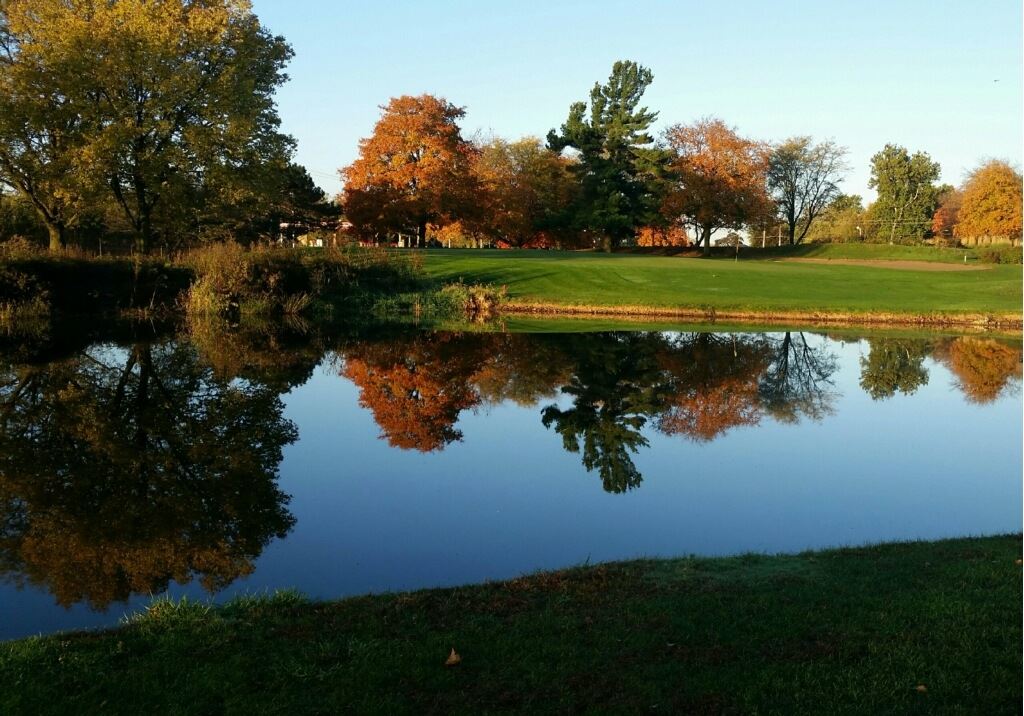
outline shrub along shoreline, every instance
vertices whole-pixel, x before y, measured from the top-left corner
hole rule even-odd
[[[483,285],[427,281],[420,270],[420,257],[414,253],[355,247],[321,249],[245,248],[231,242],[214,244],[166,259],[153,256],[93,258],[73,255],[5,252],[0,244],[0,323],[57,315],[151,318],[215,316],[223,318],[309,316],[321,319],[405,316],[443,318],[461,316],[483,321],[501,304],[502,292]]]
[[[603,711],[839,713],[949,712],[1014,713],[1021,701],[1021,537],[1006,536],[897,543],[787,555],[629,561],[542,573],[498,583],[314,603],[292,593],[237,599],[223,606],[161,600],[114,630],[57,634],[0,644],[0,711],[11,714],[172,712],[177,713],[403,713],[521,711],[533,713]]]

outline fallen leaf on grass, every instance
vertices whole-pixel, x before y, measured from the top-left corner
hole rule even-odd
[[[451,667],[459,664],[462,659],[460,655],[452,648],[451,652],[446,661],[444,665]]]

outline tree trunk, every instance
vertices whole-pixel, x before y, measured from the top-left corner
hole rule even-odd
[[[136,249],[139,253],[144,254],[149,250],[152,245],[153,233],[152,222],[149,208],[144,207],[140,213],[139,228],[136,237]]]
[[[610,236],[606,234],[602,238],[602,250],[606,253],[611,253],[612,249],[612,240]]]
[[[703,228],[701,232],[701,240],[703,247],[703,256],[709,256],[711,252],[710,250],[711,248],[710,242],[711,236],[712,231],[708,228]]]
[[[61,224],[46,222],[49,238],[49,250],[52,252],[58,252],[64,249],[66,245],[65,227]]]
[[[426,220],[422,220],[417,224],[416,241],[417,248],[425,248],[426,244],[426,240],[427,224]]]

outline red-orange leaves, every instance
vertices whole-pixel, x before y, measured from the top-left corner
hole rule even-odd
[[[464,116],[464,110],[440,98],[425,94],[417,97],[405,96],[394,98],[386,105],[372,135],[360,141],[360,154],[356,161],[341,171],[345,184],[343,196],[346,216],[360,235],[377,237],[402,232],[416,235],[420,244],[425,240],[427,223],[444,224],[456,217],[463,217],[472,212],[478,188],[471,169],[474,147],[462,137],[457,121]]]

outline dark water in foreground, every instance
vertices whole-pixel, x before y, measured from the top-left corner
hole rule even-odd
[[[788,551],[898,539],[983,535],[1021,529],[1021,349],[1019,343],[980,337],[828,337],[806,333],[599,333],[553,334],[395,333],[369,338],[194,332],[188,337],[51,351],[47,357],[17,346],[0,356],[0,638],[113,623],[157,594],[227,597],[289,587],[323,598],[505,578],[540,569],[641,556]]]

